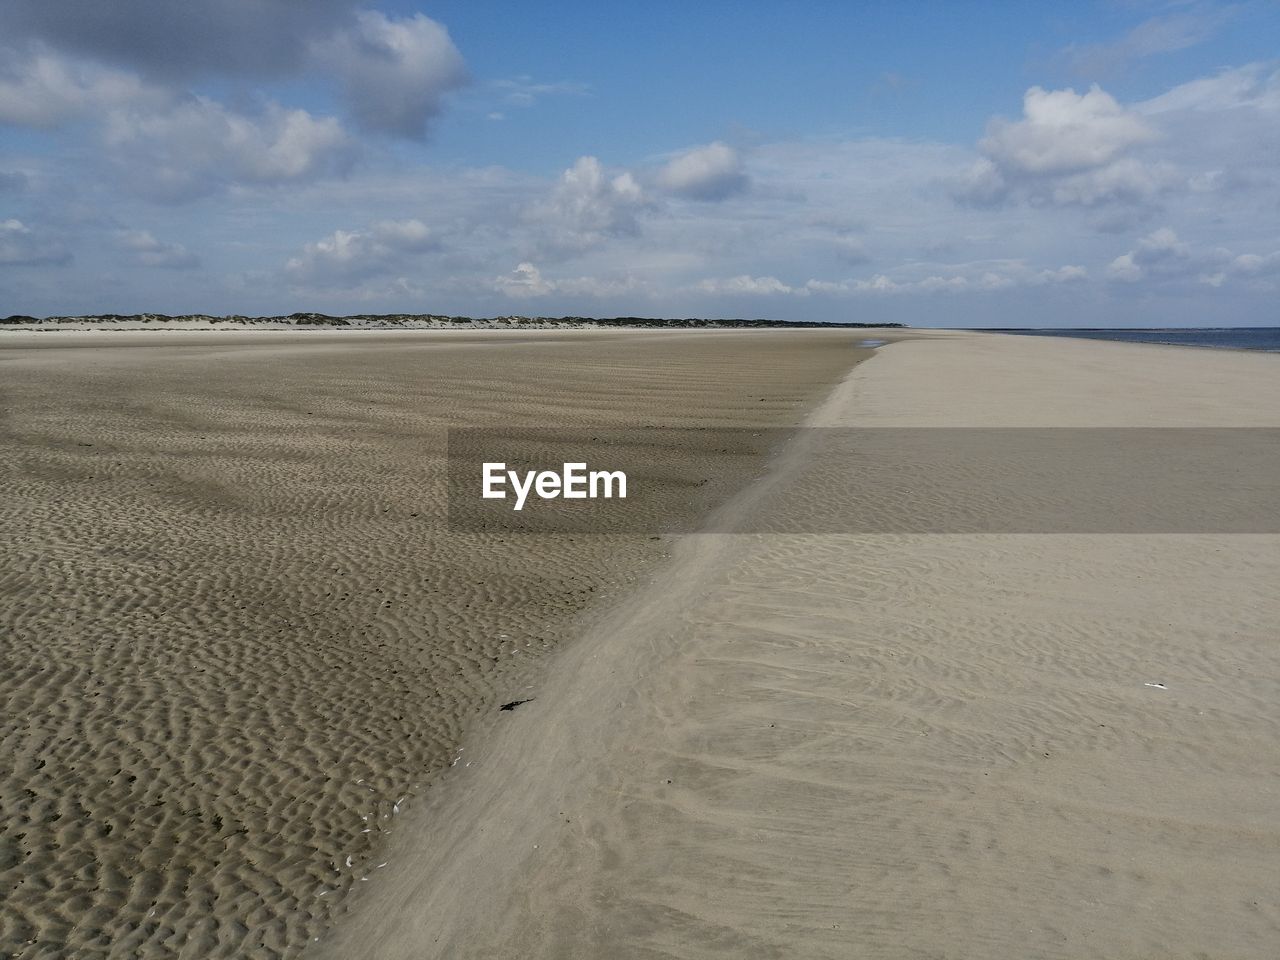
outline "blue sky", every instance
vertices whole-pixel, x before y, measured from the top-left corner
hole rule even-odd
[[[400,312],[765,317],[954,325],[1280,324],[1280,4],[1122,1],[1071,4],[811,3],[513,4],[228,0],[176,5],[163,0],[9,0],[0,11],[0,313],[165,312]]]

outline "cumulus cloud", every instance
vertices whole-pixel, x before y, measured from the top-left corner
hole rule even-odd
[[[17,219],[0,220],[0,265],[28,266],[51,265],[67,265],[72,259],[70,251],[58,241],[45,237]]]
[[[396,19],[372,10],[357,10],[351,0],[314,0],[308,3],[249,0],[203,0],[198,4],[177,4],[167,0],[120,0],[110,3],[83,3],[71,14],[63,5],[10,0],[0,9],[0,34],[11,44],[0,66],[0,121],[50,127],[100,106],[128,104],[138,110],[142,98],[161,91],[171,97],[181,95],[185,81],[209,77],[236,80],[317,76],[337,83],[353,122],[366,131],[422,139],[429,120],[441,110],[441,97],[467,80],[464,60],[442,25],[420,14]]]
[[[356,123],[365,130],[417,139],[425,137],[428,121],[440,112],[442,96],[465,83],[467,72],[463,59],[443,25],[420,14],[400,20],[392,19],[377,11],[360,11],[354,28],[341,30],[315,47],[318,60],[340,80],[348,109]]]
[[[208,195],[235,184],[273,185],[346,174],[356,157],[356,146],[337,120],[270,103],[254,114],[234,112],[213,99],[191,95],[160,111],[118,110],[108,114],[103,138],[111,156],[136,190],[157,200],[180,201]]]
[[[552,292],[553,288],[549,282],[543,279],[541,272],[536,266],[528,262],[520,262],[510,274],[496,279],[495,286],[502,292],[514,298],[544,296]]]
[[[71,59],[41,48],[0,61],[0,123],[48,128],[83,120],[101,139],[100,155],[123,173],[125,182],[146,196],[165,201],[180,201],[206,196],[236,184],[279,184],[347,173],[355,160],[357,148],[338,120],[268,101],[257,108],[233,109],[209,97],[191,95],[163,85],[145,82],[134,74]]]
[[[192,269],[198,267],[200,263],[199,258],[180,243],[162,242],[147,230],[124,230],[117,233],[117,239],[121,248],[129,253],[131,259],[135,264],[147,267],[173,269]]]
[[[493,282],[493,288],[513,299],[523,299],[545,297],[554,294],[574,296],[599,297],[624,294],[633,294],[644,290],[644,285],[631,276],[618,279],[585,276],[581,277],[554,279],[544,277],[540,269],[530,262],[521,262],[509,274],[496,278]]]
[[[44,49],[37,48],[26,51],[0,50],[0,123],[39,128],[52,128],[70,120],[79,119],[92,112],[132,104],[163,102],[167,97],[143,83],[136,75],[87,63],[78,63]]]
[[[978,144],[983,157],[973,164],[956,185],[956,198],[975,206],[991,206],[1016,198],[1033,202],[1091,207],[1110,202],[1145,203],[1168,185],[1174,173],[1165,165],[1147,163],[1132,155],[1135,149],[1157,140],[1157,131],[1136,112],[1124,107],[1096,85],[1082,95],[1071,89],[1050,92],[1035,86],[1025,93],[1023,118],[1014,122],[1000,117],[989,122],[986,136]]]
[[[639,184],[630,172],[609,175],[596,157],[583,156],[563,173],[548,197],[531,205],[526,211],[526,220],[533,224],[539,235],[539,246],[548,252],[562,254],[581,252],[610,238],[637,235],[639,228],[636,215],[649,204]]]
[[[1112,261],[1108,267],[1108,276],[1116,281],[1135,282],[1153,274],[1160,276],[1184,276],[1198,269],[1201,258],[1193,255],[1189,244],[1181,241],[1172,229],[1161,228],[1141,238],[1135,248]]]
[[[739,153],[732,147],[719,141],[692,149],[673,158],[658,171],[657,182],[662,188],[678,195],[697,200],[711,201],[722,200],[746,190],[748,182]]]
[[[1112,260],[1107,269],[1107,278],[1120,283],[1133,284],[1138,282],[1159,283],[1192,281],[1218,288],[1232,279],[1265,284],[1269,290],[1271,277],[1280,276],[1280,251],[1263,254],[1249,253],[1237,254],[1222,246],[1210,247],[1197,245],[1181,240],[1175,231],[1166,227],[1152,232],[1141,238],[1134,248]]]
[[[305,246],[301,255],[290,259],[285,266],[286,274],[295,281],[330,285],[347,284],[381,274],[391,273],[405,268],[416,256],[438,249],[439,243],[429,228],[418,219],[380,221],[362,230],[337,230],[327,237]]]
[[[1151,140],[1155,135],[1138,116],[1124,108],[1112,97],[1095,84],[1086,94],[1078,95],[1074,90],[1048,91],[1033,86],[1024,96],[1024,119],[1014,122],[998,118],[991,122],[986,138],[979,144],[982,151],[999,166],[1022,173],[1034,175],[1056,175],[1080,172],[1105,166],[1128,148]]]
[[[698,283],[697,287],[701,292],[711,294],[763,296],[795,293],[797,289],[772,276],[753,276],[744,274],[727,278],[707,278]]]
[[[1086,94],[1032,88],[1026,95],[1023,118],[1017,121],[993,120],[979,146],[982,156],[952,182],[954,198],[969,206],[994,208],[1013,203],[1050,207],[1087,208],[1092,226],[1103,232],[1125,232],[1179,201],[1199,195],[1256,195],[1280,185],[1280,71],[1274,63],[1256,63],[1225,70],[1178,86],[1148,100],[1124,106],[1095,85]]]
[[[898,293],[910,288],[911,284],[898,282],[883,274],[876,274],[869,278],[835,281],[812,279],[806,282],[803,289],[810,293],[835,296],[868,293]],[[930,277],[930,282],[942,280],[937,277]]]

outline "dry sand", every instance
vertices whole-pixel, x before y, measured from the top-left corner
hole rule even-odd
[[[353,899],[355,911],[313,951],[316,958],[994,958],[1274,958],[1280,945],[1280,604],[1280,537],[1273,535],[776,535],[696,536],[679,543],[657,579],[593,618],[582,640],[561,650],[536,699],[467,750],[471,766],[453,771],[387,847],[392,865]],[[893,344],[859,367],[812,417],[813,424],[873,426],[1280,426],[1280,358],[1214,351],[976,334],[941,334]],[[787,512],[824,462],[819,440],[802,440],[777,460],[771,473],[719,513],[717,525]],[[1215,465],[1202,476],[1211,496]]]
[[[0,543],[0,820],[0,958],[290,957],[328,929],[353,887],[382,888],[389,846],[424,794],[501,702],[528,695],[545,655],[629,583],[646,581],[670,544],[647,536],[518,538],[450,533],[443,525],[443,428],[450,425],[669,425],[722,427],[795,424],[865,352],[853,348],[866,332],[370,333],[3,334],[0,338]],[[707,507],[690,472],[715,476],[720,456],[711,431],[704,448],[657,452],[657,463],[669,462],[671,494],[693,512]],[[763,446],[737,481],[743,485],[765,467]]]

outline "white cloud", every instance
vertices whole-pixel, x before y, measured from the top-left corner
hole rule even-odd
[[[584,277],[554,279],[546,278],[536,266],[529,262],[520,262],[511,273],[494,279],[492,287],[512,299],[538,298],[554,294],[592,298],[645,292],[647,287],[634,277],[612,278]]]
[[[915,276],[903,275],[896,278],[884,273],[878,273],[866,278],[839,280],[811,279],[801,286],[790,286],[770,278],[754,278],[760,288],[753,291],[748,290],[754,283],[741,283],[735,291],[725,282],[717,282],[702,288],[708,292],[727,292],[788,293],[799,296],[818,295],[834,297],[851,297],[885,295],[984,293],[1023,287],[1077,283],[1088,279],[1088,269],[1074,265],[1065,265],[1056,269],[1030,270],[1020,261],[1008,261],[995,265],[979,263],[955,266],[945,273],[926,273],[916,269]],[[753,281],[751,277],[741,277],[738,281]]]
[[[1143,237],[1134,249],[1116,258],[1108,267],[1108,275],[1114,279],[1126,282],[1137,282],[1152,273],[1165,276],[1182,276],[1196,269],[1198,258],[1192,255],[1190,246],[1180,240],[1172,229],[1161,228]]]
[[[14,219],[0,220],[0,265],[28,266],[49,265],[65,265],[71,261],[71,255],[65,246],[56,240],[45,238],[21,221]]]
[[[186,94],[121,71],[74,60],[34,47],[26,56],[14,56],[0,70],[0,123],[50,128],[78,121],[91,125],[101,138],[101,155],[117,166],[134,190],[155,199],[173,201],[205,196],[238,184],[279,184],[347,173],[355,158],[356,146],[336,118],[315,116],[305,110],[287,108],[270,101],[254,112],[236,111],[211,98]]]
[[[696,287],[703,293],[714,294],[763,296],[804,292],[804,288],[794,288],[771,276],[761,276],[755,277],[745,274],[727,278],[711,278],[700,281]]]
[[[1044,271],[1037,275],[1027,275],[1025,270],[1015,270],[1016,276],[994,270],[985,270],[972,274],[931,274],[913,279],[896,279],[882,273],[866,278],[832,281],[813,278],[800,285],[787,284],[775,277],[743,275],[720,279],[716,278],[700,281],[695,287],[701,293],[718,295],[757,296],[787,295],[801,297],[821,295],[842,297],[891,294],[895,295],[994,291],[1007,289],[1023,283],[1066,282],[1084,275],[1082,268],[1065,267],[1058,271]]]
[[[90,113],[127,104],[163,102],[165,95],[128,73],[91,64],[72,61],[44,49],[34,48],[23,54],[13,50],[0,50],[0,123],[50,129],[69,121],[81,119]]]
[[[1194,282],[1218,288],[1233,280],[1260,285],[1262,289],[1274,290],[1272,277],[1280,274],[1280,251],[1263,254],[1237,254],[1224,247],[1195,245],[1181,240],[1173,230],[1166,227],[1152,232],[1141,238],[1134,248],[1112,260],[1107,269],[1107,275],[1111,280],[1132,284],[1143,282],[1151,284]]]
[[[739,153],[732,147],[718,141],[707,145],[691,149],[675,157],[662,167],[657,176],[657,183],[668,191],[691,199],[711,201],[720,200],[746,191],[748,182]]]
[[[1250,254],[1243,254],[1235,257],[1228,263],[1228,271],[1235,275],[1245,277],[1255,277],[1276,274],[1280,274],[1280,250],[1266,255]]]
[[[808,293],[832,296],[846,296],[871,293],[876,294],[885,294],[903,292],[914,287],[913,283],[900,283],[883,274],[876,274],[869,278],[834,281],[811,279],[806,282],[802,289]],[[927,279],[932,287],[942,278],[932,277]]]
[[[809,280],[804,288],[813,293],[848,296],[889,294],[898,295],[975,292],[1003,290],[1015,286],[1019,281],[1011,276],[988,270],[974,276],[959,274],[932,274],[916,279],[897,280],[885,274],[876,274],[869,278],[832,282]]]
[[[1138,116],[1123,107],[1095,84],[1086,94],[1078,95],[1074,90],[1048,91],[1033,86],[1024,96],[1024,118],[1014,123],[997,117],[989,126],[987,136],[979,145],[982,152],[1002,169],[1030,175],[1061,175],[1096,169],[1113,161],[1125,150],[1153,139],[1155,134]]]
[[[978,146],[983,155],[958,179],[956,197],[975,206],[991,206],[1013,198],[1054,205],[1091,207],[1112,202],[1146,204],[1177,180],[1176,173],[1164,164],[1143,162],[1132,155],[1135,149],[1155,142],[1160,134],[1136,112],[1126,108],[1096,85],[1082,95],[1071,89],[1050,92],[1035,86],[1024,95],[1024,114],[1022,120],[993,119]]]
[[[17,13],[8,37],[15,47],[0,50],[0,122],[47,128],[108,108],[128,107],[137,113],[145,104],[182,99],[184,90],[173,82],[182,76],[318,76],[337,83],[353,121],[364,130],[420,139],[425,135],[428,121],[441,111],[443,97],[468,79],[464,61],[443,25],[420,14],[395,19],[373,10],[352,10],[350,0],[314,0],[304,5],[252,0],[205,0],[197,17],[164,0],[148,0],[127,4],[93,4],[89,10],[51,14],[47,4],[12,0],[31,8]],[[5,11],[0,10],[0,31],[5,27]]]
[[[314,283],[320,285],[346,285],[376,275],[402,270],[415,256],[438,249],[439,244],[429,228],[418,219],[380,221],[363,230],[338,230],[319,241],[305,245],[302,255],[289,259],[284,270],[293,281]]]
[[[897,283],[884,274],[877,274],[869,279],[853,281],[844,285],[845,292],[866,292],[881,293],[896,292],[903,289],[903,285]]]
[[[511,274],[495,279],[495,286],[502,292],[514,298],[543,296],[552,292],[553,286],[543,278],[540,270],[530,262],[520,262]]]
[[[994,119],[979,147],[983,155],[952,182],[955,198],[972,206],[992,208],[1015,202],[1036,206],[1087,208],[1092,225],[1102,232],[1123,232],[1178,203],[1191,201],[1196,195],[1255,197],[1253,204],[1280,185],[1280,72],[1274,63],[1254,63],[1182,84],[1146,101],[1124,106],[1096,86],[1083,95],[1070,91],[1028,90],[1023,118],[1016,122]]]
[[[199,258],[180,243],[169,243],[160,241],[147,230],[125,230],[118,233],[117,238],[121,247],[130,253],[132,261],[140,266],[173,269],[192,269],[199,266]]]
[[[539,246],[547,252],[563,254],[582,252],[608,238],[638,234],[637,214],[649,204],[640,186],[630,172],[608,175],[596,157],[583,156],[562,174],[549,197],[530,206],[526,211],[526,219],[535,226],[539,235]]]
[[[1108,266],[1108,275],[1111,279],[1123,282],[1137,282],[1143,278],[1145,272],[1136,264],[1134,253],[1127,253],[1115,258]]]
[[[103,139],[109,151],[137,191],[158,199],[173,201],[208,195],[235,184],[279,184],[344,174],[353,164],[356,146],[337,120],[270,103],[256,115],[237,113],[210,99],[192,95],[161,111],[115,110],[108,115]]]
[[[363,11],[357,14],[355,27],[341,31],[315,47],[315,62],[340,80],[349,111],[357,124],[368,131],[420,139],[426,135],[428,121],[440,112],[443,96],[467,81],[466,65],[444,26],[420,14],[403,19],[392,19],[377,11]]]

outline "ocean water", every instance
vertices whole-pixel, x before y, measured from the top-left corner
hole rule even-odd
[[[1102,328],[1074,328],[1052,329],[1010,328],[991,331],[1027,335],[1074,337],[1144,343],[1150,343],[1271,352],[1280,352],[1280,327],[1209,327],[1203,328],[1154,328],[1132,329]]]

